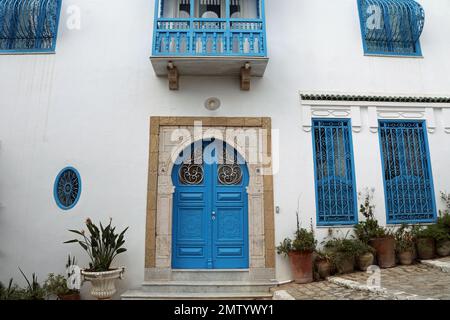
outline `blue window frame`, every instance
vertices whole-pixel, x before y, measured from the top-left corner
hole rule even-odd
[[[388,223],[419,223],[432,222],[436,220],[436,214],[435,199],[430,158],[425,121],[402,121],[382,120],[379,124],[380,128],[379,132],[385,193],[385,200]]]
[[[323,226],[332,225],[348,225],[357,223],[357,204],[355,176],[351,130],[351,123],[349,119],[312,119],[313,131],[313,143],[315,178],[316,199],[317,217],[317,225]]]
[[[54,191],[53,191],[55,200],[59,208],[66,210],[72,209],[77,203],[81,195],[81,178],[79,172],[75,168],[71,167],[66,167],[60,171],[55,180],[54,187]]]
[[[55,51],[56,41],[62,0],[0,0],[0,53],[51,53]]]
[[[423,30],[425,18],[425,14],[422,6],[413,0],[358,0],[358,5],[363,45],[365,54],[370,55],[418,56],[422,55],[420,43],[419,39]]]

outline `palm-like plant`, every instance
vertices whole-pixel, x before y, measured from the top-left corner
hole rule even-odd
[[[89,232],[87,236],[84,230],[79,231],[77,230],[68,230],[71,232],[83,237],[83,240],[75,239],[64,242],[65,243],[79,243],[82,248],[86,251],[90,258],[89,271],[96,272],[109,271],[114,258],[119,254],[124,252],[128,249],[121,247],[125,244],[124,235],[128,228],[128,227],[119,234],[115,232],[116,227],[111,226],[112,220],[111,218],[109,224],[105,227],[100,223],[98,228],[89,218],[86,221],[86,226]]]

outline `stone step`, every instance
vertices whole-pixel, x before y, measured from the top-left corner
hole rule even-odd
[[[241,293],[268,294],[271,287],[276,286],[276,282],[258,281],[260,282],[252,281],[251,282],[245,281],[191,281],[145,281],[142,286],[142,291],[153,293],[178,293],[199,294],[197,293],[214,294]]]
[[[181,269],[176,270],[172,270],[171,275],[171,280],[178,281],[250,281],[250,275],[249,270],[245,269],[238,269],[216,270],[201,270],[191,269],[187,270]]]
[[[272,300],[272,294],[268,292],[266,293],[244,293],[240,292],[218,293],[179,293],[149,292],[141,290],[130,290],[121,295],[121,299],[124,300]]]

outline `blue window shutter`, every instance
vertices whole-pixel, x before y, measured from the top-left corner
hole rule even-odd
[[[393,121],[385,120],[380,122],[380,143],[382,158],[385,195],[385,199],[388,223],[412,223],[433,222],[436,218],[436,213],[432,174],[430,160],[429,150],[426,132],[426,125],[424,121]]]
[[[317,225],[345,225],[357,223],[357,208],[355,180],[353,157],[353,151],[351,135],[351,124],[349,119],[313,119],[313,141],[316,195],[317,221]]]
[[[425,19],[425,14],[422,6],[413,0],[358,0],[358,4],[361,29],[365,54],[385,55],[421,56],[421,51],[419,39],[423,30]]]
[[[61,5],[61,0],[0,0],[0,53],[39,53],[52,52],[55,50]]]

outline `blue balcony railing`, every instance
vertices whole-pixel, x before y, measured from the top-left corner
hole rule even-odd
[[[230,2],[245,2],[246,0],[205,0],[183,0],[191,8],[187,18],[164,17],[164,10],[160,7],[164,5],[164,0],[160,1],[156,1],[153,43],[152,52],[154,56],[237,56],[264,57],[267,55],[264,10],[264,0],[253,0],[257,5],[256,14],[257,18],[230,18]],[[225,18],[207,18],[195,17],[198,6],[203,1],[216,1],[225,5]]]

